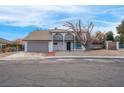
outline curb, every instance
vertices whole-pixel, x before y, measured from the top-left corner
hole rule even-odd
[[[124,61],[124,57],[116,56],[50,56],[50,57],[36,58],[23,58],[25,59],[21,58],[19,58],[15,59],[17,58],[12,59],[11,57],[11,59],[9,58],[5,59],[7,58],[1,58],[0,61],[17,61],[15,60],[22,61],[33,61],[31,60],[35,61],[40,60],[38,61],[45,60],[50,59],[48,60],[53,59],[114,59],[112,60],[117,59],[123,59]]]
[[[43,59],[124,59],[124,57],[116,56],[56,56],[52,57],[46,57]]]

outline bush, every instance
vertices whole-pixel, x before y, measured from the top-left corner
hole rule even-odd
[[[123,44],[124,44],[124,35],[122,33],[120,36],[120,43]]]
[[[12,47],[8,47],[10,46],[3,48],[2,51],[5,52],[12,52]]]

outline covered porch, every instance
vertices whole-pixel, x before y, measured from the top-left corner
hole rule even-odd
[[[57,33],[53,32],[52,35],[53,50],[54,51],[65,51],[80,50],[84,50],[86,49],[82,46],[81,45],[79,42],[78,43],[75,35],[74,33],[65,32],[67,33],[62,32],[64,33],[55,32]]]

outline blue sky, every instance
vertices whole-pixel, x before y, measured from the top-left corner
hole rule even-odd
[[[14,40],[18,38],[23,38],[29,33],[33,30],[42,29],[51,29],[55,27],[62,28],[64,28],[63,25],[66,21],[70,21],[74,23],[78,20],[80,19],[82,20],[82,24],[83,26],[87,26],[91,20],[93,22],[95,26],[93,30],[93,32],[100,30],[101,31],[113,31],[116,35],[116,28],[115,28],[124,18],[124,6],[114,5],[107,6],[101,5],[93,6],[87,6],[85,5],[81,6],[77,5],[79,6],[0,6],[0,37],[11,40]]]

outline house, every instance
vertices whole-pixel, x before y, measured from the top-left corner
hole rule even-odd
[[[11,44],[12,42],[8,40],[1,38],[0,39],[0,52],[2,50],[3,46],[7,44]]]
[[[11,46],[14,52],[15,51],[24,51],[24,43],[23,39],[17,39],[15,40],[14,40],[12,45]]]
[[[69,31],[61,29],[59,29],[55,28],[57,29],[47,30],[40,30],[34,31],[30,33],[29,34],[28,36],[24,38],[25,44],[25,52],[50,52],[57,51],[76,50],[84,50],[86,49],[82,46],[81,45],[77,40],[73,31]]]
[[[15,43],[16,43],[20,45],[24,45],[24,43],[23,39],[16,39],[16,40],[12,42]]]

